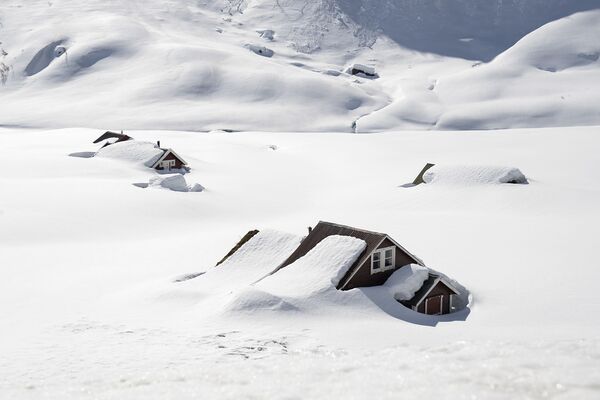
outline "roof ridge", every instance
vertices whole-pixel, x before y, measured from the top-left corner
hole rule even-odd
[[[361,232],[366,233],[384,236],[388,236],[386,233],[371,231],[365,229],[357,228],[352,226],[344,225],[327,221],[324,221],[320,220],[319,223],[329,224],[334,226],[348,229]]]

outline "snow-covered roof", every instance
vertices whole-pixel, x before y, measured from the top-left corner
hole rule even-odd
[[[154,143],[142,141],[131,140],[127,140],[104,147],[97,152],[97,156],[123,160],[132,162],[141,163],[147,166],[152,166],[163,154],[165,152]]]
[[[320,221],[314,228],[301,244],[279,268],[286,267],[298,259],[306,254],[325,238],[331,235],[343,235],[358,238],[366,242],[366,247],[361,257],[357,258],[355,262],[348,271],[345,277],[340,280],[337,288],[344,289],[347,284],[358,269],[376,248],[380,246],[383,241],[387,239],[404,252],[418,264],[424,265],[423,261],[409,252],[403,247],[386,234],[328,222]]]
[[[424,282],[429,278],[429,269],[423,266],[411,264],[402,267],[395,271],[386,281],[383,286],[387,288],[395,299],[399,301],[405,301],[410,300],[414,297],[415,293],[421,289]]]
[[[351,236],[331,235],[322,240],[303,256],[287,266],[261,281],[256,285],[261,289],[275,294],[287,296],[305,296],[328,289],[335,290],[339,283],[368,245],[365,241]]]
[[[459,165],[435,165],[426,171],[423,175],[423,181],[428,184],[434,183],[471,185],[484,184],[515,183],[528,183],[527,179],[523,173],[517,168],[513,167],[499,166]]]

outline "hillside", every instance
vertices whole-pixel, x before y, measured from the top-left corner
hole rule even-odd
[[[599,102],[600,47],[597,40],[600,3],[596,0],[576,1],[448,1],[330,0],[299,2],[286,0],[168,1],[29,1],[7,0],[0,8],[0,35],[4,80],[0,90],[0,123],[5,126],[54,127],[78,126],[120,129],[181,129],[203,131],[219,129],[267,131],[367,131],[417,129],[479,129],[599,124],[600,115],[591,105]],[[373,66],[381,78],[370,80],[344,73],[349,65],[356,62]],[[545,54],[553,54],[551,65],[545,65]]]

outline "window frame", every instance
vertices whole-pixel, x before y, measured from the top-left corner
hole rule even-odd
[[[395,269],[396,247],[394,246],[388,246],[390,247],[381,248],[377,249],[372,252],[370,257],[371,275],[382,272]],[[386,259],[385,254],[388,249],[392,251],[391,261],[392,260],[391,265],[387,266],[385,264]],[[375,260],[375,254],[378,254],[379,258],[379,268],[374,268]]]

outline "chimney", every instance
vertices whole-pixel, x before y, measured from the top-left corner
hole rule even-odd
[[[157,147],[161,148],[160,147],[160,141],[157,141]]]
[[[310,234],[311,233],[313,228],[310,226],[308,226],[308,233]]]

